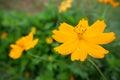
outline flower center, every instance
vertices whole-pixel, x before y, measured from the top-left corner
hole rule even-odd
[[[88,27],[84,25],[80,24],[78,24],[74,29],[74,30],[77,34],[79,39],[81,39],[83,34],[84,34]]]

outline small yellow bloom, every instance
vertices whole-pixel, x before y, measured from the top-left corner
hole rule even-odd
[[[6,38],[8,34],[5,32],[3,32],[0,37],[1,38]]]
[[[59,12],[62,12],[67,10],[67,9],[71,8],[71,3],[72,5],[73,0],[63,0],[63,3],[62,1],[59,7]]]
[[[30,72],[26,71],[25,73],[25,77],[28,78],[30,77]]]
[[[70,75],[70,80],[75,80],[73,74]]]
[[[53,42],[53,38],[51,37],[47,37],[46,40],[47,45],[48,44],[52,44]]]
[[[107,3],[112,5],[114,8],[118,6],[119,6],[120,3],[118,2],[113,1],[115,0],[99,0],[99,2]]]
[[[107,33],[103,33],[104,29],[105,29],[106,25],[102,19],[102,21],[98,20],[92,25],[90,27],[88,24],[88,20],[84,19],[83,19],[78,23],[79,24],[74,27],[66,23],[62,23],[59,27],[59,30],[53,30],[53,34],[54,33],[52,37],[57,41],[61,43],[64,43],[59,46],[53,49],[59,53],[63,55],[66,55],[71,54],[71,59],[72,61],[77,60],[84,61],[88,55],[89,55],[95,58],[103,58],[105,54],[106,54],[110,51],[104,49],[104,48],[99,45],[104,44],[105,44],[109,43],[115,39],[114,33],[112,32]]]
[[[52,59],[52,57],[50,56],[48,56],[48,60],[51,61]]]
[[[28,35],[23,37],[16,41],[16,44],[11,44],[10,47],[12,48],[9,54],[10,57],[14,59],[16,59],[20,57],[21,57],[22,54],[24,50],[29,50],[30,48],[34,48],[34,46],[38,43],[38,39],[33,40],[33,33],[29,33]]]
[[[36,32],[36,27],[32,27],[31,29],[31,33],[35,34]]]
[[[112,0],[111,2],[110,0],[110,3],[114,8],[118,6],[119,6],[120,3],[118,2],[116,2]]]

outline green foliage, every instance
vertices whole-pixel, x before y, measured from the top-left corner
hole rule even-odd
[[[53,48],[59,45],[59,44],[54,41],[51,45],[46,43],[46,39],[47,37],[52,35],[52,31],[53,29],[57,29],[61,22],[65,22],[70,24],[74,26],[78,23],[80,19],[85,18],[89,19],[89,24],[91,24],[98,19],[104,19],[107,25],[107,29],[106,32],[110,31],[114,31],[116,34],[116,40],[113,42],[109,44],[104,46],[106,49],[110,50],[109,54],[106,55],[104,59],[94,59],[90,57],[98,66],[102,71],[104,73],[108,80],[119,80],[120,68],[120,30],[120,19],[119,15],[120,11],[120,7],[114,8],[107,4],[103,5],[102,3],[98,3],[97,0],[77,0],[79,1],[74,1],[73,6],[72,8],[65,12],[59,13],[55,5],[53,4],[48,4],[43,11],[41,11],[35,14],[29,14],[24,12],[18,11],[12,10],[14,11],[5,11],[4,9],[0,9],[0,36],[3,32],[7,32],[7,34],[8,34],[6,38],[0,38],[0,67],[1,65],[0,72],[0,80],[70,80],[72,74],[75,80],[103,80],[100,75],[92,64],[90,64],[87,59],[83,62],[77,61],[72,62],[70,59],[70,56],[62,56],[55,52]],[[34,48],[24,52],[22,56],[18,59],[14,60],[8,57],[10,56],[8,56],[10,49],[10,44],[14,44],[16,40],[17,40],[21,37],[28,34],[31,30],[32,27],[35,27],[37,30],[35,35],[36,36],[34,37],[39,39],[38,45]]]

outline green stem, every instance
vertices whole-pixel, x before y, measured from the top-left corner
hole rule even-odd
[[[38,59],[42,61],[51,61],[47,58],[45,58],[41,56],[41,57],[33,55],[34,54],[28,53],[28,55]],[[52,61],[57,62],[61,62],[63,61],[57,60],[53,60]]]
[[[107,80],[103,73],[102,72],[99,68],[92,60],[87,58],[87,59],[98,71],[103,78],[105,80]]]
[[[30,53],[27,54],[29,55],[40,60],[48,61],[48,59],[46,58],[41,57],[33,55]]]
[[[102,12],[101,19],[105,20],[106,18],[107,13],[109,9],[109,7],[105,7]]]

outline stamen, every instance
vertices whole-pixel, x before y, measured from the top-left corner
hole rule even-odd
[[[83,24],[78,24],[74,29],[74,30],[78,35],[79,39],[81,39],[83,34],[84,34],[88,27],[89,26],[81,25]]]

